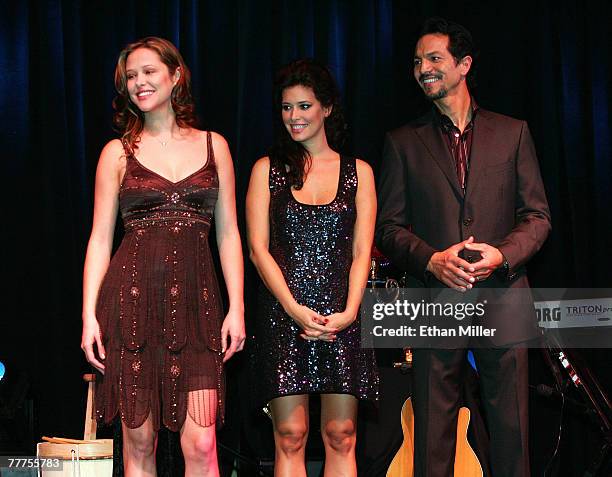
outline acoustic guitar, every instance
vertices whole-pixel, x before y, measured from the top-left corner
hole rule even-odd
[[[414,417],[411,398],[408,398],[403,405],[401,412],[401,421],[404,438],[403,443],[392,461],[386,475],[388,477],[414,477]],[[468,441],[467,434],[470,418],[470,411],[466,406],[459,409],[457,429],[457,441],[455,454],[454,475],[458,477],[483,477],[483,471],[479,461]]]

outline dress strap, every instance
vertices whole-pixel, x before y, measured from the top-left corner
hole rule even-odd
[[[120,138],[121,143],[126,157],[128,160],[134,157],[134,154],[132,149],[125,138]]]
[[[213,165],[215,162],[214,151],[212,141],[212,135],[210,131],[206,131],[207,137],[207,158],[206,162],[207,166],[212,161]]]
[[[350,156],[340,155],[340,175],[338,196],[342,195],[351,201],[355,199],[358,183],[356,167],[356,158]]]
[[[285,168],[285,164],[280,161],[275,160],[270,157],[269,160],[269,188],[271,193],[274,193],[283,190],[287,188],[288,180]]]
[[[131,149],[124,138],[119,138],[120,142],[121,142],[126,160],[126,165],[125,170],[121,179],[120,188],[123,188],[123,185],[130,176],[132,176],[132,170],[134,167],[138,167],[139,163],[135,159],[134,154],[130,152]]]

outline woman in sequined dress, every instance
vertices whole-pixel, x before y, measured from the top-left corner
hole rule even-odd
[[[118,93],[113,104],[115,111],[114,122],[122,137],[105,145],[97,166],[93,225],[86,256],[84,274],[82,347],[89,362],[101,373],[97,383],[96,412],[99,420],[108,424],[119,413],[122,421],[124,470],[126,475],[155,475],[156,436],[161,425],[180,433],[186,475],[218,476],[215,423],[223,418],[223,362],[242,349],[245,336],[243,313],[243,263],[236,217],[233,166],[227,143],[219,134],[196,130],[193,98],[190,91],[190,73],[176,47],[166,40],[150,37],[129,45],[120,53],[115,73],[115,83]],[[224,317],[207,237],[214,214],[216,223],[216,236],[229,298],[229,313]],[[118,250],[110,260],[117,212],[121,212],[126,234]]]
[[[326,455],[325,475],[356,475],[355,452],[358,399],[376,400],[378,396],[378,378],[373,350],[361,349],[359,308],[368,273],[375,218],[376,202],[372,170],[365,162],[337,153],[345,128],[336,86],[328,69],[311,60],[299,60],[282,69],[277,77],[275,100],[279,120],[276,140],[269,156],[258,160],[253,168],[247,198],[247,225],[250,255],[265,285],[260,294],[256,342],[258,357],[258,380],[261,384],[261,402],[269,406],[273,421],[276,454],[275,476],[305,476],[305,445],[308,432],[309,394],[321,394],[321,426]]]

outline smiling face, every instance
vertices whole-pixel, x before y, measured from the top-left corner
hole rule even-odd
[[[467,56],[457,61],[448,50],[449,36],[442,34],[427,34],[420,38],[415,48],[414,61],[414,76],[427,97],[432,100],[438,100],[459,92],[464,92],[468,95],[465,79],[471,65],[472,58]]]
[[[128,55],[126,62],[126,75],[127,89],[131,100],[144,113],[170,107],[170,100],[173,89],[180,75],[178,67],[172,76],[169,69],[161,60],[159,55],[153,50],[146,48],[138,48]]]
[[[298,142],[308,142],[325,136],[324,123],[325,119],[331,112],[331,107],[323,107],[313,92],[312,88],[300,85],[295,85],[284,89],[282,93],[282,100],[281,109],[283,122],[292,139]]]

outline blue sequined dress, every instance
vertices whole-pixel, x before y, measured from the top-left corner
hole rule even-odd
[[[325,316],[345,309],[348,290],[349,273],[352,262],[352,242],[356,213],[355,199],[357,188],[356,159],[342,156],[336,197],[327,205],[309,205],[298,202],[293,196],[284,165],[272,161],[269,174],[270,202],[270,252],[282,271],[288,286],[297,302],[310,308]],[[378,396],[378,375],[373,349],[361,349],[360,324],[359,319],[337,334],[335,342],[303,340],[300,336],[300,329],[266,288],[262,285],[259,297],[258,330],[256,338],[258,361],[257,377],[260,389],[260,403],[264,404],[277,397],[296,394],[323,393],[345,393],[354,395],[359,399],[376,400]]]

